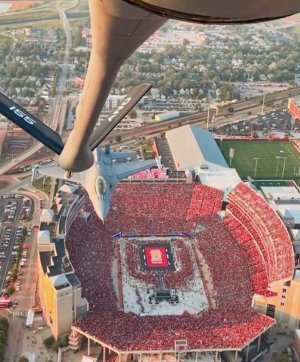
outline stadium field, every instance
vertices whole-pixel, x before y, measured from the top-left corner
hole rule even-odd
[[[242,141],[224,140],[218,144],[228,164],[230,164],[230,160],[229,156],[230,148],[234,148],[234,155],[231,166],[235,168],[242,179],[246,179],[249,176],[258,179],[293,179],[297,182],[299,181],[300,171],[300,154],[293,146],[290,142],[284,141]],[[255,158],[258,158],[257,163],[257,168],[255,173]],[[287,157],[285,163],[285,169],[284,166],[284,158]]]

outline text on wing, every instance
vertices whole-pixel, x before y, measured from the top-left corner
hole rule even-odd
[[[124,100],[118,108],[114,111],[110,117],[108,117],[108,122],[111,122],[113,119],[125,105],[131,101],[131,97],[127,97],[129,98],[125,98]]]
[[[13,106],[9,108],[11,110],[18,116],[24,119],[24,121],[31,125],[35,124],[36,122],[35,120],[25,114],[19,109],[14,106]]]

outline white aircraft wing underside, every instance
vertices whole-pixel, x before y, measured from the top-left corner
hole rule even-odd
[[[61,168],[56,166],[52,166],[50,167],[38,167],[36,175],[37,179],[39,176],[39,175],[46,176],[48,176],[59,179],[65,179],[65,171]],[[70,178],[67,178],[68,181],[76,183],[81,183],[81,179],[79,173],[73,173]]]
[[[120,180],[134,174],[147,169],[152,166],[153,166],[157,165],[156,160],[149,160],[145,161],[135,161],[124,163],[118,163],[114,165],[117,176],[119,180]]]

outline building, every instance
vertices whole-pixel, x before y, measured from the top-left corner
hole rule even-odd
[[[166,137],[169,149],[175,164],[177,170],[180,171],[184,170],[192,173],[195,180],[203,184],[214,187],[225,192],[225,197],[241,180],[235,169],[229,168],[224,158],[211,133],[196,126],[187,125],[166,132]]]
[[[177,170],[192,169],[208,163],[223,167],[228,167],[228,166],[211,133],[195,126],[186,125],[166,132],[166,136]]]
[[[86,313],[88,309],[88,302],[82,295],[82,291],[81,284],[69,259],[65,244],[65,237],[68,225],[68,221],[72,216],[72,210],[77,210],[76,207],[80,199],[80,194],[70,194],[75,188],[65,185],[62,189],[66,192],[60,191],[56,196],[56,200],[52,208],[43,210],[41,217],[40,230],[38,236],[38,277],[40,301],[43,312],[48,324],[55,339],[70,331],[71,325],[78,318]]]
[[[300,120],[300,97],[292,97],[294,98],[289,98],[288,103],[288,110],[294,119]]]
[[[261,312],[275,318],[279,326],[286,329],[293,330],[298,329],[300,324],[300,305],[298,301],[300,297],[300,245],[299,241],[300,231],[300,192],[296,186],[280,186],[276,187],[261,187],[261,192],[272,207],[280,217],[288,230],[292,240],[292,244],[294,255],[295,272],[293,278],[273,284],[272,289],[275,295],[264,297],[260,296],[256,296],[254,300],[255,308]]]

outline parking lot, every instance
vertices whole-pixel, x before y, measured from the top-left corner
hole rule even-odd
[[[15,283],[12,283],[12,273],[17,272],[19,276],[22,273],[21,268],[25,265],[27,253],[26,249],[21,252],[22,242],[26,239],[30,238],[31,231],[28,231],[24,224],[30,216],[32,207],[30,199],[21,195],[16,194],[14,195],[4,195],[0,196],[0,278],[0,294],[3,295],[8,293],[14,289],[18,291],[20,288],[20,283],[17,279]],[[18,256],[19,252],[19,264],[17,267]]]
[[[293,123],[291,115],[285,110],[277,110],[266,113],[263,115],[255,115],[249,114],[246,118],[238,120],[233,123],[228,124],[221,126],[214,130],[217,134],[234,135],[247,135],[251,133],[251,129],[255,132],[257,132],[259,136],[267,135],[268,131],[281,132],[285,133],[290,134],[291,130],[294,132],[300,132],[300,122]]]

